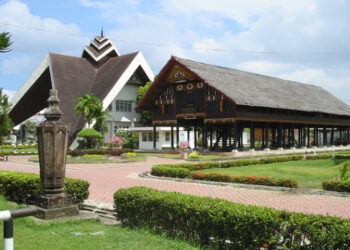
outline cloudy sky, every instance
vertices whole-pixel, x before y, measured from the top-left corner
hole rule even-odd
[[[104,33],[110,37],[120,52],[124,54],[141,50],[156,75],[172,55],[217,65],[298,81],[323,87],[350,105],[350,1],[342,0],[185,0],[111,0],[107,1],[89,0],[14,0],[8,1],[0,0],[0,31],[11,31],[13,44],[11,53],[0,54],[0,87],[12,91],[18,90],[48,52],[77,56],[81,56],[83,46],[88,44],[94,35],[99,35],[102,26]]]

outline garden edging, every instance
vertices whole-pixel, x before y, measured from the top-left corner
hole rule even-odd
[[[150,171],[139,173],[139,177],[143,178],[147,178],[161,180],[179,182],[193,183],[197,184],[208,185],[220,186],[236,188],[256,189],[260,190],[277,191],[285,192],[302,194],[321,195],[337,197],[350,198],[350,193],[340,192],[325,191],[320,189],[302,188],[295,188],[281,187],[271,186],[259,185],[245,184],[237,183],[219,182],[200,180],[181,178],[162,177],[158,176],[151,175]]]

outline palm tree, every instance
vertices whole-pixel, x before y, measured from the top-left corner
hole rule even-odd
[[[12,43],[11,41],[10,43],[10,39],[11,35],[10,36],[9,32],[4,32],[0,33],[0,53],[2,53],[9,52],[10,50],[9,48]]]
[[[108,130],[106,123],[105,117],[109,115],[109,111],[103,110],[103,105],[100,99],[92,94],[86,94],[74,100],[77,104],[76,103],[75,110],[75,114],[78,115],[82,114],[85,120],[88,124],[89,129],[94,120],[95,122],[96,120],[95,126],[94,126],[96,130],[101,131],[103,130],[107,132]]]
[[[103,110],[103,106],[101,102],[96,106],[96,108],[94,114],[94,118],[96,122],[94,126],[94,129],[101,132],[103,131],[104,133],[108,132],[108,129],[106,121],[106,117],[110,117],[111,115],[109,111],[107,110]]]

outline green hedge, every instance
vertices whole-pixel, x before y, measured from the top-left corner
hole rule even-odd
[[[211,181],[219,181],[235,183],[240,183],[262,185],[276,186],[291,187],[299,187],[296,181],[289,179],[279,179],[260,177],[265,179],[257,180],[258,177],[252,176],[246,177],[222,175],[213,173],[207,174],[193,173],[192,171],[215,168],[225,168],[247,166],[247,165],[266,164],[290,161],[295,161],[303,159],[303,156],[299,155],[293,156],[274,157],[259,159],[247,159],[230,161],[220,162],[211,162],[193,163],[171,164],[160,164],[153,166],[151,171],[152,175],[179,178],[188,178]]]
[[[19,203],[31,204],[35,204],[37,198],[41,192],[40,179],[39,175],[33,174],[16,172],[8,171],[0,171],[0,192],[9,200]],[[75,204],[82,204],[84,200],[88,198],[89,194],[89,182],[83,180],[66,178],[64,189],[65,193],[72,195],[72,202]]]
[[[250,206],[234,203],[224,200],[201,197],[172,192],[159,191],[143,187],[134,187],[126,189],[120,189],[113,195],[118,219],[125,225],[132,227],[147,227],[157,232],[200,242],[202,246],[209,245],[215,248],[244,249],[260,249],[264,247],[271,249],[275,249],[280,246],[295,249],[350,249],[350,220],[316,215],[312,215],[276,210],[264,207]]]
[[[322,154],[318,155],[308,155],[304,158],[307,160],[312,160],[325,159],[329,159],[333,158],[333,155],[331,154]]]
[[[0,149],[16,149],[14,148],[19,149],[36,149],[38,148],[38,144],[36,143],[32,145],[16,145],[16,147],[13,146],[15,145],[0,145]]]
[[[271,177],[266,177],[248,176],[250,177],[242,176],[230,176],[226,174],[210,173],[209,173],[192,172],[191,175],[192,179],[203,180],[212,181],[223,182],[236,183],[251,184],[255,185],[276,186],[285,187],[298,188],[298,183],[295,181],[291,179],[278,179]]]
[[[322,182],[323,191],[324,190],[330,191],[345,192],[350,192],[350,180],[346,181],[345,181],[330,180]]]
[[[133,152],[133,150],[132,149],[128,149],[124,148],[126,149],[84,149],[68,150],[68,154],[74,157],[78,156],[89,155],[98,155],[96,154],[104,155],[108,155],[119,156],[122,154],[129,152]]]

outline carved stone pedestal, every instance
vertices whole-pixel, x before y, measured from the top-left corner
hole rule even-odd
[[[46,219],[48,220],[57,218],[62,217],[78,215],[79,211],[77,207],[72,205],[71,199],[70,195],[66,194],[62,193],[64,194],[54,195],[43,195],[39,197],[38,204],[39,213],[35,216],[42,219]]]
[[[49,99],[48,100],[49,105],[44,115],[46,120],[38,126],[37,131],[40,166],[40,178],[42,189],[42,193],[40,197],[38,197],[38,203],[37,203],[39,211],[37,215],[38,218],[47,219],[52,219],[60,217],[76,215],[79,213],[78,208],[72,205],[71,197],[64,193],[65,173],[66,154],[67,150],[68,132],[68,126],[60,120],[62,113],[59,107],[59,100],[57,96],[57,90],[51,90]]]

